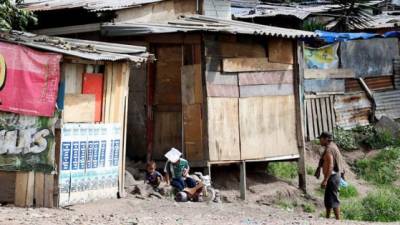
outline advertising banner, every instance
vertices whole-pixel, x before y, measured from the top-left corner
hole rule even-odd
[[[62,129],[60,163],[61,162],[59,183],[60,189],[60,206],[82,203],[108,198],[115,198],[118,190],[119,165],[120,143],[120,133],[121,129],[119,124],[65,124]]]
[[[45,53],[33,50],[29,48],[22,46],[0,42],[0,110],[10,112],[28,115],[43,116],[52,117],[54,113],[58,90],[60,75],[60,66],[61,54]]]
[[[339,45],[338,43],[334,43],[336,44],[328,45],[319,48],[315,48],[305,47],[304,50],[304,54],[305,68],[310,69],[334,69],[338,68],[339,64],[339,58],[337,53]]]
[[[0,170],[13,171],[36,171],[49,172],[53,171],[54,167],[55,138],[54,129],[56,118],[54,117],[43,117],[29,116],[11,113],[0,112]]]

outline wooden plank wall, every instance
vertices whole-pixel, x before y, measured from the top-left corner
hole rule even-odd
[[[182,67],[182,73],[181,77],[182,85],[182,96],[183,118],[183,132],[184,152],[187,159],[193,161],[199,161],[204,159],[203,140],[203,131],[202,110],[203,96],[201,71],[201,64],[195,64],[191,65],[186,65]]]
[[[278,38],[258,40],[242,39],[232,36],[207,36],[205,40],[206,66],[205,71],[207,95],[209,155],[211,161],[264,159],[268,157],[290,156],[298,154],[296,131],[295,108],[293,81],[293,46],[291,40]],[[293,140],[288,144],[287,139]]]
[[[239,100],[240,122],[241,154],[241,159],[258,159],[270,157],[278,157],[298,154],[296,131],[296,122],[294,96],[292,95],[287,95],[285,96],[277,96],[242,98]]]
[[[53,207],[57,200],[55,197],[54,186],[54,175],[50,174],[45,174],[41,172],[5,172],[1,171],[0,174],[0,178],[2,182],[0,189],[0,198],[3,203],[13,204],[19,207]]]
[[[154,135],[153,144],[152,159],[157,160],[164,160],[164,155],[171,147],[175,147],[178,149],[182,149],[182,103],[181,68],[183,64],[182,47],[180,44],[171,44],[167,45],[155,45],[157,62],[156,63],[154,97],[153,107],[154,127]]]
[[[333,132],[336,126],[336,117],[334,107],[334,95],[327,95],[323,96],[306,96],[305,103],[306,109],[305,113],[306,117],[306,132],[307,140],[313,140],[317,138],[323,131]]]

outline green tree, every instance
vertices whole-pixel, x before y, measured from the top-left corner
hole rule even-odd
[[[33,13],[24,9],[19,8],[16,6],[20,4],[24,1],[22,0],[17,0],[13,2],[9,0],[0,0],[0,29],[4,29],[9,30],[13,29],[20,30],[24,30],[30,23],[34,24],[38,21],[37,20]]]

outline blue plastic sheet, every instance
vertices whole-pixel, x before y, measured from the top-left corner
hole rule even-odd
[[[394,37],[400,37],[400,32],[398,31],[392,31],[384,33],[383,35],[375,33],[367,33],[363,32],[359,33],[341,33],[322,31],[318,30],[314,32],[322,39],[327,43],[332,43],[340,41],[346,41],[360,39],[369,39],[379,37],[385,38]]]

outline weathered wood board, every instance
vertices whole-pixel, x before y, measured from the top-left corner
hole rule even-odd
[[[227,58],[244,57],[259,57],[261,58],[266,57],[266,51],[263,45],[256,43],[251,43],[235,42],[229,41],[231,42],[224,41],[208,40],[205,42],[206,48],[206,56],[211,57],[217,57],[215,56]]]
[[[89,94],[67,94],[66,96],[65,94],[63,117],[64,122],[94,122],[95,120],[95,95]]]
[[[297,145],[296,132],[295,102],[294,96],[270,96],[266,97],[262,97],[244,98],[239,100],[240,128],[241,152],[241,160],[260,159],[272,157],[288,156],[298,154],[298,149]]]
[[[335,93],[344,93],[345,91],[345,80],[327,79],[325,80],[304,80],[304,84],[305,92],[320,93],[326,92]]]
[[[292,84],[293,82],[293,73],[292,69],[287,71],[282,71],[260,72],[255,72],[239,73],[239,85],[253,85],[274,84]]]
[[[82,91],[82,76],[85,70],[85,66],[86,65],[82,64],[62,63],[62,68],[61,68],[63,76],[64,76],[65,84],[65,94],[80,94]]]
[[[353,69],[357,77],[367,77],[376,76],[393,75],[393,58],[399,57],[399,44],[397,38],[374,38],[376,39],[360,40],[354,40],[346,42],[341,42],[340,47],[340,56],[343,68]]]
[[[216,85],[207,83],[207,96],[212,97],[228,97],[235,98],[239,97],[239,86],[235,85]]]
[[[194,105],[187,105],[183,106],[183,115],[184,137],[184,141],[186,157],[189,160],[203,160],[204,158],[203,146],[202,129],[202,111],[201,104]]]
[[[270,38],[268,41],[268,53],[269,61],[272,62],[280,63],[293,64],[293,42],[291,39],[275,38]]]
[[[262,71],[271,71],[292,70],[293,66],[289,64],[275,63],[270,62],[269,63],[268,58],[225,58],[227,59],[223,59],[223,64],[222,62],[224,72],[250,72],[255,71],[253,72]]]
[[[239,133],[238,103],[238,98],[207,98],[208,110],[208,137],[209,159],[210,161],[233,160],[240,160]]]
[[[354,78],[355,76],[355,74],[353,70],[351,69],[305,69],[304,72],[304,78],[307,79],[329,79],[348,78]]]
[[[6,203],[14,203],[15,197],[16,174],[15,172],[10,172],[0,171],[0,178],[1,182],[0,189],[0,198],[1,202]]]
[[[201,67],[200,63],[195,65],[193,65],[183,66],[181,70],[182,70],[181,81],[182,104],[198,104],[202,103],[202,93],[203,95],[202,88]]]
[[[182,54],[182,47],[179,45],[164,46],[158,47],[156,51],[156,57],[158,60],[156,63],[155,89],[154,98],[154,104],[172,104],[181,103],[181,78]]]
[[[276,84],[274,85],[254,85],[240,86],[240,97],[249,97],[268,96],[280,96],[293,95],[293,84]]]
[[[208,83],[216,85],[238,85],[238,77],[237,73],[225,73],[206,71],[206,79],[207,83]]]
[[[154,136],[153,159],[165,159],[164,155],[170,148],[175,147],[181,150],[182,142],[182,116],[181,112],[154,112]]]

